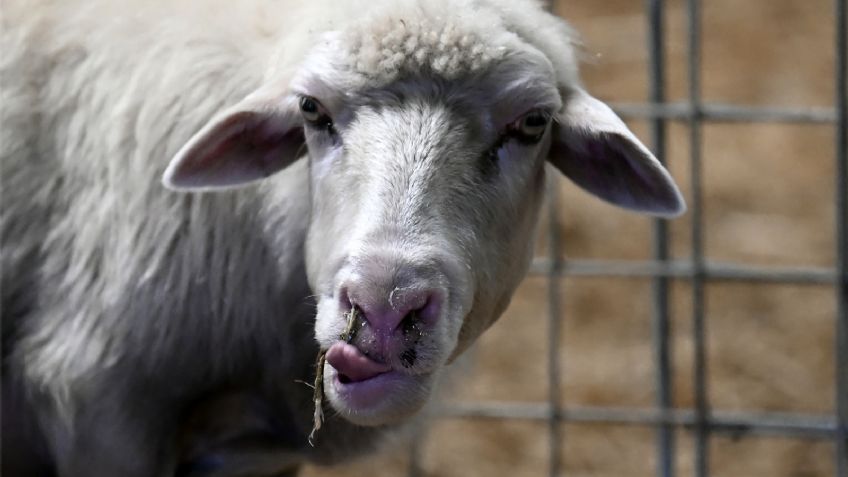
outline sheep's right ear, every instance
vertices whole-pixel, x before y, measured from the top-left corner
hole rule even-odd
[[[267,177],[293,163],[298,157],[304,143],[302,120],[296,97],[289,97],[275,102],[252,95],[237,105],[217,115],[187,142],[173,158],[163,176],[163,182],[166,187],[176,190],[208,190],[235,187]]]

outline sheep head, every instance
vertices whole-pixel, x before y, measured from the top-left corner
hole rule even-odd
[[[305,249],[309,282],[319,302],[314,336],[328,355],[323,384],[330,403],[344,418],[361,425],[391,425],[412,416],[427,400],[439,372],[500,316],[529,265],[548,162],[589,192],[616,205],[653,215],[674,216],[684,209],[683,200],[668,173],[607,106],[585,92],[578,83],[573,37],[565,25],[533,4],[456,1],[384,3],[360,19],[322,33],[294,66],[271,65],[270,80],[246,100],[215,118],[178,153],[165,175],[165,184],[178,189],[202,189],[238,186],[277,172],[296,160],[304,144],[310,162],[311,218]],[[354,338],[342,341],[352,310],[360,317]]]

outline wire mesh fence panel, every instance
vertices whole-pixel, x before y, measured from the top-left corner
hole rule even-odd
[[[569,435],[563,426],[630,426],[654,429],[655,475],[666,477],[683,475],[676,463],[680,454],[691,455],[691,474],[700,477],[710,476],[714,440],[719,453],[726,452],[727,444],[741,437],[808,440],[823,443],[809,457],[833,454],[833,475],[848,477],[848,224],[848,156],[846,105],[846,0],[833,0],[831,7],[835,39],[832,54],[835,67],[833,107],[794,107],[733,104],[703,100],[701,79],[703,38],[716,33],[703,29],[701,0],[685,0],[687,90],[684,101],[667,99],[665,0],[645,0],[643,16],[647,54],[647,103],[613,103],[613,107],[624,119],[648,121],[650,146],[662,162],[666,157],[669,123],[688,126],[689,234],[689,257],[673,258],[669,244],[670,230],[665,220],[654,221],[649,260],[611,260],[564,258],[559,189],[553,186],[548,201],[547,253],[533,262],[530,275],[547,280],[546,374],[548,394],[545,401],[462,401],[443,404],[436,412],[437,419],[467,419],[481,421],[519,421],[547,423],[547,475],[566,475]],[[711,159],[702,153],[704,124],[770,123],[831,126],[835,136],[834,159],[835,262],[833,266],[811,265],[786,266],[738,263],[712,259],[705,247],[705,205],[703,167]],[[831,288],[835,300],[833,330],[834,407],[832,413],[788,412],[769,410],[725,410],[711,405],[709,375],[707,286],[714,283]],[[562,281],[586,279],[591,277],[651,279],[651,317],[654,388],[653,407],[563,405],[563,362],[558,350],[565,317]],[[689,283],[689,314],[692,348],[691,383],[675,383],[672,356],[670,289],[671,279]],[[428,437],[420,436],[414,440],[408,475],[422,475],[421,447]],[[691,407],[674,406],[673,398],[675,385],[689,385],[694,395]],[[687,439],[676,441],[681,429]],[[792,445],[779,442],[775,447]]]
[[[848,202],[848,160],[846,156],[846,0],[806,2],[755,0],[748,2],[681,0],[594,2],[563,0],[565,6],[607,13],[585,21],[602,23],[609,36],[624,36],[622,54],[640,57],[621,61],[626,70],[638,69],[642,82],[610,102],[613,109],[633,126],[685,187],[689,212],[677,222],[651,221],[624,257],[598,258],[585,247],[574,247],[572,221],[577,210],[568,203],[573,196],[552,181],[539,246],[518,304],[511,323],[498,323],[482,338],[491,345],[482,351],[487,366],[511,367],[512,386],[499,390],[499,377],[464,377],[460,388],[475,388],[437,405],[432,424],[414,433],[408,455],[392,454],[386,475],[397,475],[396,469],[407,469],[408,475],[655,475],[659,476],[798,475],[848,477]],[[709,187],[726,180],[733,189],[764,173],[756,167],[771,165],[770,158],[713,154],[715,143],[737,141],[736,135],[766,133],[763,142],[794,133],[797,127],[830,143],[809,154],[821,159],[815,178],[795,177],[810,165],[805,156],[771,175],[784,177],[773,188],[804,180],[804,187],[787,187],[786,195],[813,187],[826,191],[815,196],[814,209],[802,210],[791,217],[818,214],[834,227],[810,242],[827,252],[803,253],[798,260],[741,259],[745,254],[718,254],[709,239],[725,232],[716,228],[714,216],[739,204],[715,203]],[[787,16],[797,15],[800,4],[815,12],[812,29],[826,31],[828,45],[799,42],[797,49],[827,57],[826,79],[814,86],[825,100],[788,105],[767,93],[753,101],[717,98],[707,70],[726,69],[726,77],[743,76],[730,59],[710,57],[710,39],[729,34],[708,17],[718,8],[749,8],[738,22],[747,28],[760,7],[792,4]],[[587,329],[580,310],[609,301],[599,314],[638,315],[637,333],[622,332],[614,346],[604,342],[609,328],[597,328],[590,344],[570,334]],[[599,364],[596,359],[611,350],[625,356],[607,359],[619,367],[605,373],[624,382],[611,387],[618,396],[573,396],[589,371],[575,384],[575,370]],[[759,388],[741,404],[720,394],[729,387],[748,393],[761,380],[782,381],[781,366],[798,375],[819,367],[818,379],[789,383],[792,405],[783,406],[768,393],[784,392],[777,386]],[[720,162],[757,163],[746,179],[714,175]],[[591,251],[606,256],[605,234],[617,233],[616,225],[580,239],[584,242],[603,242]],[[640,306],[616,303],[618,292],[635,288],[645,297]],[[638,377],[623,376],[621,362],[640,359]],[[599,442],[616,446],[616,463],[607,455],[594,455]],[[793,63],[808,64],[796,54],[785,71],[807,79]],[[750,347],[749,354],[731,358],[722,355],[735,347]],[[797,456],[794,469],[781,468],[783,454]],[[776,37],[791,36],[793,27],[772,26]],[[618,24],[609,20],[622,5],[630,9]],[[606,298],[583,304],[587,288]],[[726,41],[722,53],[751,46]],[[566,352],[577,343],[581,353],[600,348],[589,357]],[[764,49],[778,50],[783,46],[752,38]],[[788,225],[792,228],[822,227],[821,221]],[[784,318],[771,320],[768,313],[785,308]],[[732,382],[727,373],[743,374],[748,381]],[[524,346],[534,347],[516,360],[510,358]],[[739,364],[752,354],[762,357],[753,363]],[[736,298],[747,295],[753,299],[742,307]],[[627,346],[646,345],[633,352],[617,348]],[[370,464],[366,471],[379,470],[383,464]],[[597,221],[596,208],[585,214]],[[605,464],[610,472],[592,472]],[[536,301],[536,309],[521,300]]]

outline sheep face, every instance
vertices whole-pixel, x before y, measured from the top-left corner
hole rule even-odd
[[[545,180],[546,159],[590,192],[623,207],[663,215],[679,214],[684,205],[669,175],[608,108],[578,88],[569,59],[555,59],[547,49],[505,26],[499,33],[490,21],[446,26],[440,35],[415,35],[415,41],[393,30],[377,36],[390,38],[397,49],[368,47],[360,26],[325,36],[308,54],[290,81],[272,82],[214,120],[178,153],[166,174],[165,183],[174,188],[229,187],[272,174],[297,158],[299,148],[306,143],[310,164],[311,220],[305,245],[308,279],[318,301],[315,335],[322,349],[328,351],[323,384],[330,403],[344,417],[359,425],[386,425],[406,420],[426,402],[441,369],[499,317],[528,266]],[[449,49],[428,46],[426,39],[444,43],[445,31],[454,32],[459,46]],[[408,24],[384,19],[382,24]],[[381,28],[371,23],[363,32]]]
[[[307,126],[306,135],[310,150],[313,211],[307,246],[307,261],[311,284],[319,298],[316,337],[328,352],[325,382],[330,402],[349,419],[361,424],[378,424],[403,418],[423,405],[435,376],[450,357],[465,347],[501,313],[526,268],[544,182],[544,162],[551,111],[542,102],[529,103],[505,115],[483,101],[449,90],[430,89],[422,80],[414,80],[373,96],[359,95],[348,122],[333,122],[333,128]],[[346,344],[339,341],[347,325],[346,315],[355,308],[360,315],[354,342]]]

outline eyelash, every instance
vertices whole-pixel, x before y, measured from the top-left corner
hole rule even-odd
[[[516,140],[523,145],[529,146],[536,144],[541,141],[551,122],[551,114],[545,111],[533,111],[526,114],[513,123],[509,125],[505,131],[500,135],[495,143],[490,149],[488,153],[489,160],[497,160],[497,152],[510,140]],[[542,118],[544,122],[542,130],[537,134],[531,136],[526,134],[521,130],[522,122],[530,118]]]
[[[335,130],[333,121],[319,101],[312,97],[308,96],[302,96],[299,102],[301,113],[307,126],[324,131],[332,135],[336,135],[337,131]],[[313,113],[318,115],[313,120],[307,115],[312,115]]]

